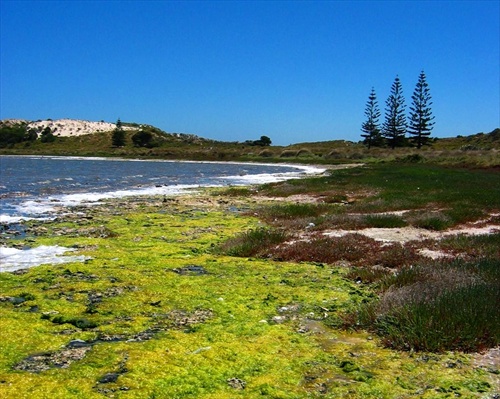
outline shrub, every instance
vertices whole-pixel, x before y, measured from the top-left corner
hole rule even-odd
[[[270,157],[274,156],[274,153],[270,150],[266,150],[268,149],[261,151],[258,155],[262,157]]]
[[[288,235],[283,230],[279,230],[266,228],[257,228],[241,234],[227,241],[219,247],[219,250],[228,255],[243,257],[256,256],[264,253],[270,247],[281,243],[288,239]]]
[[[417,213],[413,212],[407,219],[410,224],[417,227],[429,230],[438,231],[444,230],[452,226],[453,224],[452,220],[441,212],[429,212]]]
[[[403,268],[395,274],[382,278],[380,288],[386,290],[377,302],[362,305],[357,311],[346,316],[344,320],[350,326],[361,326],[379,334],[386,346],[400,350],[418,350],[440,352],[450,350],[477,351],[500,344],[500,313],[497,306],[500,301],[500,261],[496,259],[484,259],[476,262],[466,262],[462,260],[442,261],[416,264],[416,266]]]
[[[368,254],[367,258],[371,264],[377,264],[389,268],[398,269],[407,266],[411,266],[417,263],[423,259],[423,257],[417,253],[415,249],[410,246],[397,243],[394,243],[386,245],[377,252]]]
[[[284,150],[280,155],[280,157],[296,157],[297,155],[297,151],[291,150]]]
[[[497,306],[500,301],[500,290],[498,285],[486,284],[476,284],[445,292],[431,302],[423,301],[397,308],[377,319],[374,326],[377,332],[383,336],[383,342],[388,346],[396,349],[440,352],[452,350],[458,350],[468,352],[479,351],[489,347],[497,346],[500,342],[500,318]]]
[[[304,261],[328,263],[332,264],[339,261],[347,261],[355,263],[359,263],[363,261],[367,255],[373,252],[378,252],[380,246],[375,240],[359,234],[348,234],[341,237],[317,237],[307,241],[297,241],[288,245],[277,248],[273,251],[273,256],[278,259],[289,261]]]

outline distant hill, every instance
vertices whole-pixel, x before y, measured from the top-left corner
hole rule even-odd
[[[451,138],[435,138],[430,140],[430,145],[418,150],[411,147],[401,147],[393,150],[381,147],[366,148],[362,143],[343,140],[298,143],[287,146],[274,146],[257,139],[257,135],[244,142],[225,142],[206,139],[193,134],[179,133],[168,133],[152,125],[122,122],[124,137],[123,145],[114,146],[112,137],[117,124],[103,121],[97,122],[69,119],[31,121],[16,119],[0,120],[0,154],[80,156],[127,157],[188,160],[235,161],[281,162],[328,164],[351,162],[370,162],[380,160],[406,160],[482,166],[500,166],[500,127],[489,133],[479,133]]]
[[[439,149],[449,149],[472,150],[477,150],[500,149],[500,128],[498,128],[489,133],[478,133],[466,136],[459,136],[452,138],[444,138],[435,140],[434,148]]]

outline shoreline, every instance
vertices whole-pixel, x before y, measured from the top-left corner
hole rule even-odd
[[[26,380],[37,378],[36,393],[41,395],[50,393],[53,399],[119,397],[192,397],[194,391],[201,399],[242,397],[252,399],[266,396],[303,398],[328,395],[336,398],[416,396],[424,398],[445,398],[455,391],[471,399],[497,393],[498,350],[492,349],[483,354],[407,352],[384,348],[379,337],[365,331],[339,329],[339,315],[374,296],[374,289],[346,278],[349,268],[344,264],[276,261],[268,258],[228,256],[215,250],[218,245],[242,232],[255,230],[262,226],[254,212],[262,206],[274,203],[270,198],[221,195],[222,189],[206,188],[197,193],[167,198],[156,196],[111,199],[95,206],[78,208],[82,215],[69,215],[34,225],[36,234],[29,244],[62,246],[75,249],[75,255],[89,256],[88,261],[54,265],[43,265],[13,273],[0,273],[4,285],[0,298],[0,309],[7,351],[0,351],[0,367],[5,383],[0,386],[5,398],[28,397],[33,388]]]
[[[127,189],[103,190],[84,192],[36,196],[31,199],[22,200],[26,208],[30,209],[23,218],[22,212],[17,215],[4,214],[0,215],[0,223],[6,224],[19,222],[39,214],[45,214],[54,210],[56,201],[63,205],[77,206],[83,203],[91,204],[103,199],[141,195],[176,195],[188,190],[206,187],[229,186],[235,181],[234,185],[253,185],[280,181],[307,176],[320,175],[327,169],[314,166],[284,164],[280,165],[263,163],[192,161],[182,161],[156,160],[108,158],[90,157],[92,158],[77,157],[30,156],[24,156],[31,159],[49,159],[87,161],[140,162],[156,163],[157,162],[178,164],[182,163],[193,164],[247,165],[277,168],[291,168],[296,171],[290,171],[262,174],[253,174],[233,176],[211,176],[213,182],[204,184],[158,184],[151,182],[144,187],[138,187],[132,186]]]

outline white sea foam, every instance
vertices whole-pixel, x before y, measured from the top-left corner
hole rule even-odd
[[[75,251],[74,249],[58,246],[40,246],[35,248],[19,250],[14,248],[0,247],[0,272],[9,272],[21,269],[24,269],[45,264],[59,264],[73,262],[82,262],[90,258],[83,256],[62,256],[67,252]]]
[[[27,217],[11,216],[2,215],[2,219],[0,219],[3,223],[14,222],[36,218],[38,219],[44,216],[56,213],[60,207],[89,206],[96,204],[103,200],[134,196],[161,195],[178,195],[197,188],[201,188],[201,185],[180,185],[163,185],[144,187],[126,190],[120,190],[104,192],[89,192],[51,196],[41,199],[24,201],[16,207],[19,214],[31,216]],[[268,174],[254,174],[231,176],[222,176],[217,179],[222,183],[224,180],[229,181],[233,184],[244,185],[259,184],[282,181],[299,177],[311,174],[319,174],[325,171],[319,167],[287,165],[282,166],[295,167],[298,171],[282,173]],[[203,185],[205,188],[209,185]]]
[[[37,220],[49,220],[54,218],[44,217],[38,217],[18,216],[14,216],[2,214],[1,216],[0,214],[0,224],[16,224],[21,223],[25,221],[36,219]]]
[[[68,211],[64,208],[79,206],[92,206],[103,200],[134,196],[165,195],[169,196],[182,194],[189,190],[194,190],[201,187],[212,187],[230,184],[235,185],[243,185],[260,184],[298,178],[306,175],[323,173],[325,169],[309,166],[287,165],[278,165],[297,169],[292,172],[269,174],[245,174],[234,176],[222,176],[211,181],[221,184],[173,185],[159,185],[122,190],[102,192],[90,192],[56,195],[27,200],[14,207],[16,211],[14,214],[0,215],[0,223],[7,224],[14,224],[33,219],[42,220],[50,220],[55,218],[58,213]],[[73,249],[56,246],[51,247],[43,246],[32,249],[22,250],[10,248],[0,248],[0,271],[13,271],[43,264],[58,264],[62,263],[83,261],[87,258],[80,256],[59,256]],[[106,160],[112,162],[113,160],[98,158],[91,158],[97,160]],[[257,164],[267,166],[279,166],[271,164]],[[160,162],[178,162],[176,161],[156,161]],[[76,156],[69,159],[81,159]]]
[[[244,185],[261,184],[278,182],[302,177],[306,175],[320,174],[325,172],[326,169],[312,166],[284,165],[279,165],[299,169],[298,171],[279,173],[250,174],[246,175],[230,176],[222,176],[218,179],[235,181],[237,184]]]
[[[134,196],[159,195],[177,195],[192,189],[199,188],[199,185],[176,185],[174,186],[159,186],[147,187],[135,189],[93,193],[89,192],[73,194],[57,195],[35,200],[27,200],[16,206],[17,213],[31,216],[18,216],[0,215],[0,222],[5,223],[16,223],[24,220],[37,219],[51,219],[45,215],[56,214],[60,208],[65,207],[86,206],[97,205],[101,200],[111,199]]]

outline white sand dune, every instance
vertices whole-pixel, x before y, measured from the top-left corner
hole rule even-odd
[[[84,135],[109,131],[113,131],[116,127],[116,123],[104,122],[105,121],[95,122],[82,120],[68,119],[61,119],[57,120],[45,120],[28,123],[28,129],[44,130],[48,126],[54,135],[63,137]],[[123,127],[125,131],[133,128],[128,127]]]
[[[18,119],[11,119],[2,121],[3,124],[27,123],[28,130],[33,129],[39,132],[43,131],[45,128],[49,127],[52,133],[56,136],[64,137],[85,135],[104,132],[113,131],[116,127],[116,123],[105,122],[103,121],[97,122],[82,120],[70,119],[66,119],[50,120],[52,119],[34,121],[34,122]],[[123,126],[123,130],[132,130],[135,128]]]

